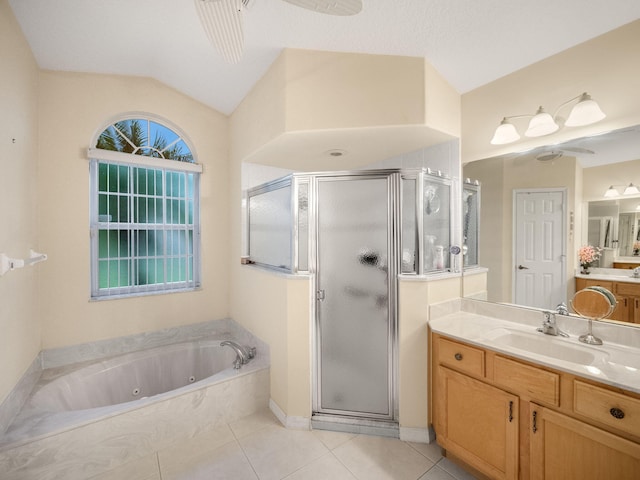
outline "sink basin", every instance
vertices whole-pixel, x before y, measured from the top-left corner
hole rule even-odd
[[[582,365],[592,365],[599,358],[606,356],[606,352],[595,351],[592,349],[571,343],[567,340],[538,333],[530,333],[504,328],[498,328],[489,332],[488,339],[500,345],[555,359]]]

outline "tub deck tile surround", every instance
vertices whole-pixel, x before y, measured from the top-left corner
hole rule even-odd
[[[207,430],[267,408],[270,394],[269,351],[265,344],[231,320],[221,320],[179,329],[175,329],[129,337],[124,341],[125,349],[117,345],[117,340],[103,343],[97,348],[82,346],[65,349],[60,356],[56,353],[48,356],[50,363],[58,366],[40,372],[39,364],[22,383],[27,384],[35,377],[40,377],[42,382],[78,368],[78,364],[66,365],[67,361],[83,359],[83,351],[92,362],[106,355],[156,346],[213,337],[217,340],[233,339],[241,343],[257,347],[258,355],[247,365],[237,371],[230,368],[222,374],[185,387],[137,402],[131,402],[92,409],[57,413],[32,417],[19,415],[6,433],[0,436],[0,478],[4,480],[36,479],[40,480],[59,479],[69,480],[83,479],[139,461],[144,462],[157,451],[198,435]],[[19,393],[27,387],[19,386]]]
[[[42,480],[64,479],[69,480],[83,480],[100,473],[148,456],[155,452],[199,435],[207,430],[266,408],[269,398],[269,369],[263,369],[253,373],[197,390],[141,408],[117,415],[0,451],[0,478],[7,480],[35,479]]]

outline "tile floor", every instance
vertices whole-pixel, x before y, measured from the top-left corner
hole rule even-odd
[[[286,430],[268,410],[212,430],[191,439],[92,478],[91,480],[268,480],[383,480],[470,480],[474,478],[459,467],[440,455],[440,449],[435,443],[430,445],[404,442],[396,439],[316,430],[315,431]]]

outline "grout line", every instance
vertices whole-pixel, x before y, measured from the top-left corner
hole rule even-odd
[[[163,480],[162,470],[161,469],[159,455],[159,451],[157,451],[155,452],[156,460],[158,468],[159,479],[162,480]]]
[[[329,450],[329,452],[338,462],[340,464],[357,480],[360,480],[356,474],[348,468],[348,466],[343,463],[334,453],[333,450]]]
[[[233,435],[235,440],[234,440],[242,452],[247,462],[254,473],[255,477],[259,480],[260,478],[255,468],[247,454],[242,444],[231,427],[227,424]]]

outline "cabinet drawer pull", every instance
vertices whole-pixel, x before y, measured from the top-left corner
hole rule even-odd
[[[532,432],[535,433],[537,432],[537,412],[535,411],[533,411],[532,416]]]
[[[508,418],[509,422],[512,422],[513,420],[513,401],[510,401],[509,404],[509,414]]]
[[[457,361],[461,361],[463,359],[463,355],[460,353],[456,353],[454,356],[454,357]]]
[[[622,419],[626,416],[625,415],[624,411],[619,408],[615,407],[612,407],[609,412],[612,416],[617,419]]]

